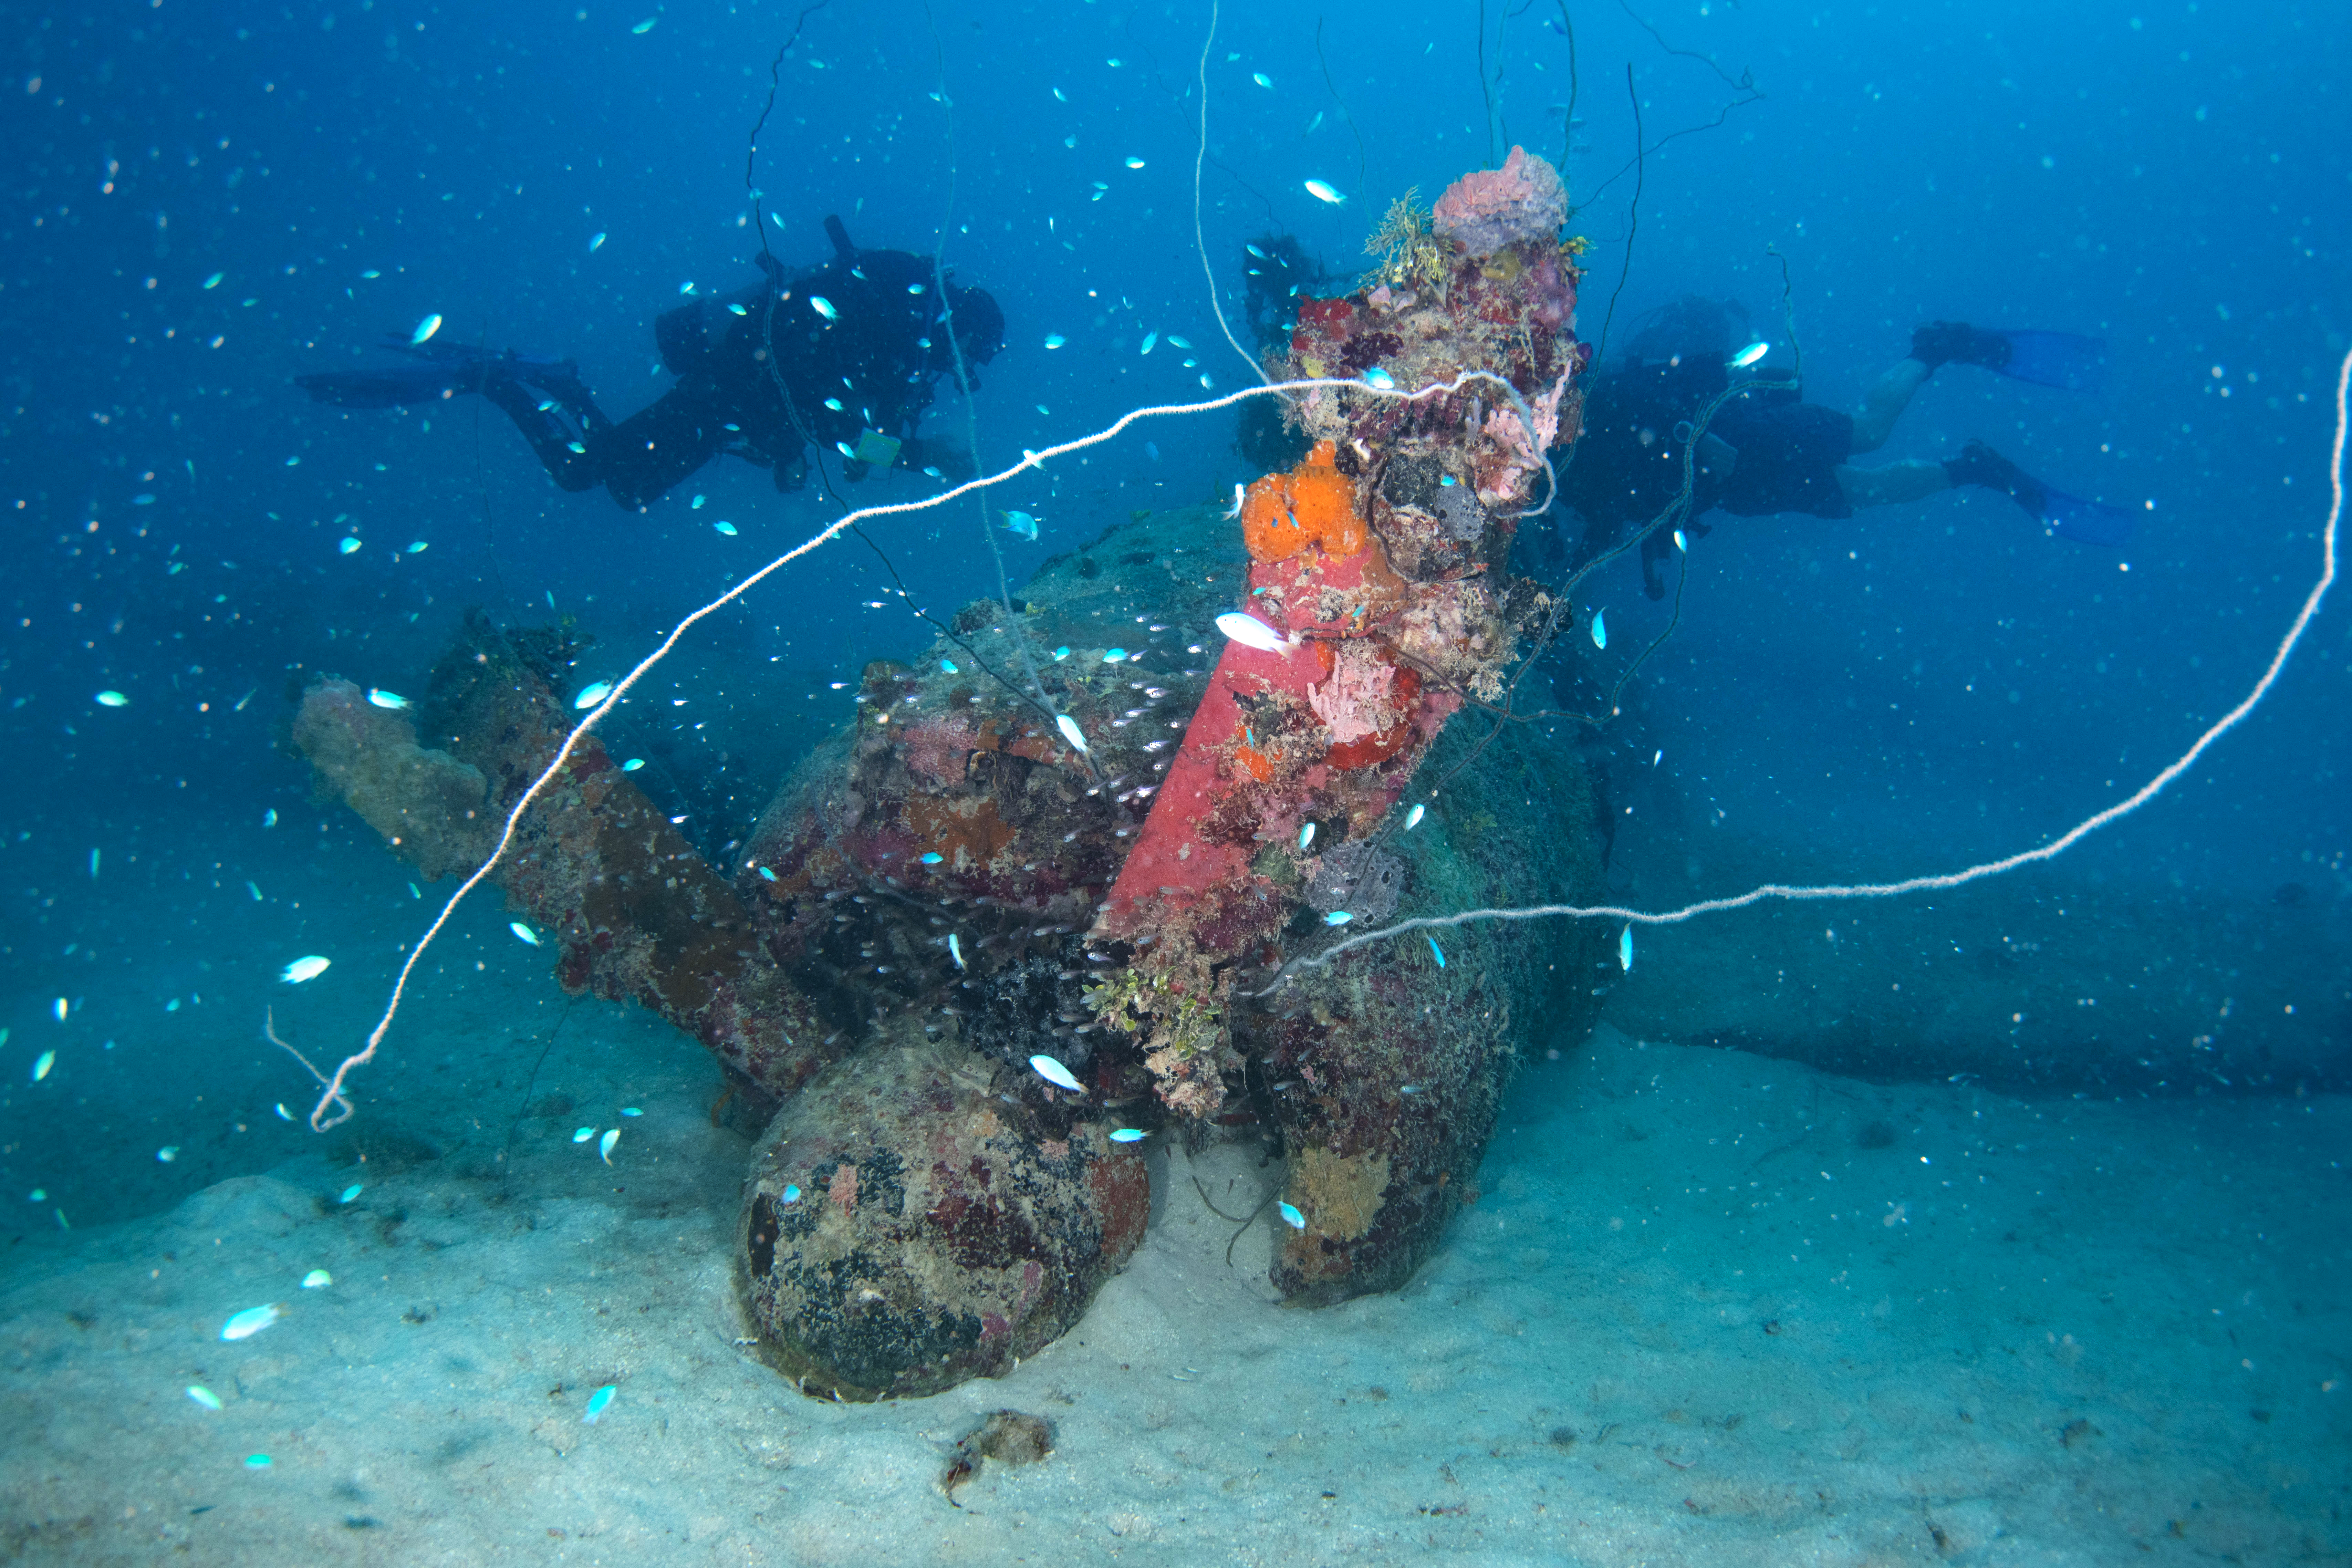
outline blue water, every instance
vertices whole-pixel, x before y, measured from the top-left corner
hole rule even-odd
[[[1517,142],[1565,164],[1574,229],[1591,240],[1578,329],[1616,328],[1689,291],[1739,299],[1784,356],[1782,265],[1808,398],[1845,408],[1937,317],[2102,335],[2109,374],[2096,396],[1940,370],[1882,458],[1942,458],[1979,437],[2064,489],[2131,510],[2136,539],[2118,550],[2052,539],[2000,497],[1949,494],[1855,519],[1715,519],[1675,634],[1603,742],[1661,908],[1759,879],[1874,880],[1931,872],[2036,845],[2130,792],[2249,690],[2319,573],[2336,364],[2348,346],[2343,84],[2352,51],[2334,7],[2315,4],[1795,6],[1710,1],[1647,12],[1576,5],[1197,7],[843,4],[803,16],[749,178],[787,265],[824,260],[836,213],[860,245],[934,251],[1009,323],[972,408],[992,469],[1139,405],[1247,384],[1211,304],[1240,323],[1242,241],[1287,232],[1338,272],[1392,197],[1424,200]],[[334,954],[299,1002],[313,1039],[357,1038],[433,907],[281,742],[291,694],[320,672],[412,690],[469,605],[530,624],[562,615],[619,670],[675,621],[839,510],[723,458],[643,512],[562,492],[494,408],[468,397],[401,414],[308,404],[300,373],[387,363],[372,345],[438,313],[442,339],[576,359],[608,413],[668,386],[651,324],[691,286],[719,291],[754,280],[760,244],[747,189],[748,138],[794,5],[16,7],[0,138],[0,1234],[131,1218],[295,1155],[306,1082],[259,1037],[262,1007],[292,994],[276,977],[304,953]],[[2300,1020],[2295,1068],[2257,1092],[2342,1091],[2351,1047],[2352,645],[2340,602],[2316,621],[2264,705],[2168,794],[2055,866],[2022,874],[2017,899],[2143,901],[2096,962],[2111,976],[2186,955]],[[684,700],[618,734],[710,842],[740,828],[796,753],[846,716],[864,661],[929,641],[868,552],[844,539],[761,586],[681,647],[656,683]],[[1194,504],[1247,478],[1230,415],[1156,423],[992,493],[1040,520],[1034,543],[999,532],[1015,591],[1131,509]],[[995,590],[969,502],[872,527],[915,598],[940,612]],[[1580,593],[1609,612],[1612,650],[1640,648],[1665,625],[1628,561]],[[914,500],[937,489],[909,474],[835,484],[851,501]],[[2159,1020],[2168,1038],[2211,1027],[2210,998]],[[1749,989],[1727,935],[1705,985]],[[925,433],[963,432],[945,386]]]

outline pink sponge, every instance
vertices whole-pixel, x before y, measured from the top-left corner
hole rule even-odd
[[[1519,145],[1513,146],[1502,170],[1469,173],[1450,186],[1435,205],[1433,224],[1438,236],[1459,241],[1469,256],[1486,256],[1518,239],[1551,240],[1567,217],[1565,188],[1552,166],[1540,156],[1529,157]]]

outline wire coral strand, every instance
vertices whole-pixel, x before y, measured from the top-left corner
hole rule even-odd
[[[1200,98],[1199,128],[1193,185],[1192,215],[1197,253],[1202,267],[1211,307],[1226,341],[1265,384],[1272,384],[1263,366],[1240,342],[1233,332],[1220,303],[1214,274],[1206,251],[1202,216],[1202,195],[1208,130],[1208,91],[1206,68],[1217,30],[1220,7],[1217,0],[1212,0],[1210,23],[1200,57],[1197,78]]]
[[[2207,729],[2177,759],[2128,796],[2089,816],[2047,844],[1953,872],[1921,876],[1886,883],[1807,886],[1766,884],[1735,896],[1702,900],[1673,910],[1654,912],[1617,906],[1545,905],[1518,909],[1477,909],[1444,916],[1416,918],[1352,937],[1312,956],[1291,961],[1260,995],[1270,994],[1300,973],[1328,965],[1344,952],[1394,935],[1485,920],[1582,919],[1609,918],[1643,925],[1678,924],[1701,915],[1738,910],[1769,900],[1810,901],[1895,897],[1921,891],[1952,889],[2056,858],[2095,831],[2141,808],[2194,766],[2206,751],[2249,716],[2272,689],[2289,658],[2318,612],[2336,575],[2337,542],[2345,496],[2344,468],[2347,419],[2347,389],[2352,387],[2352,353],[2340,364],[2335,399],[2336,420],[2330,455],[2330,504],[2323,531],[2323,570],[2263,672],[2244,698]]]
[[[488,877],[511,846],[521,817],[562,770],[580,742],[677,643],[692,626],[738,599],[775,573],[870,518],[922,512],[1004,482],[1047,461],[1106,443],[1143,419],[1213,413],[1254,398],[1330,387],[1406,401],[1456,392],[1475,380],[1509,385],[1487,372],[1467,372],[1452,382],[1412,390],[1381,389],[1345,378],[1312,378],[1243,389],[1198,403],[1152,405],[1133,409],[1103,429],[1038,450],[1024,450],[1021,462],[992,475],[978,477],[929,498],[853,510],[683,618],[567,735],[556,753],[509,810],[491,854],[453,893],[403,963],[383,1014],[370,1033],[364,1048],[342,1059],[308,1120],[314,1132],[328,1131],[355,1113],[344,1092],[348,1073],[373,1061],[395,1016],[418,962],[469,893]],[[341,1112],[330,1118],[325,1113],[340,1101]]]

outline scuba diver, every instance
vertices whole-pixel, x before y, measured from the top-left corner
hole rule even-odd
[[[824,265],[793,275],[762,250],[763,280],[729,295],[702,297],[660,315],[655,331],[663,366],[678,382],[651,405],[616,423],[598,410],[574,363],[462,346],[389,341],[384,345],[420,362],[389,369],[308,374],[295,379],[314,401],[346,407],[388,407],[478,392],[508,414],[559,487],[572,492],[604,486],[621,507],[638,510],[724,452],[771,468],[780,491],[806,484],[809,445],[831,443],[853,481],[875,468],[904,467],[958,480],[973,472],[972,457],[955,445],[913,433],[940,374],[955,374],[960,348],[968,387],[1003,344],[1004,316],[986,291],[948,284],[940,303],[930,259],[899,250],[858,250],[837,217],[828,215],[824,225],[837,254]]]
[[[1915,394],[1945,363],[1973,364],[2036,384],[2087,392],[2097,387],[2104,345],[2099,340],[2051,331],[1996,330],[1937,321],[1915,330],[1910,354],[1877,378],[1856,415],[1803,402],[1798,389],[1751,387],[1732,392],[1697,435],[1692,501],[1684,526],[1692,538],[1710,531],[1696,520],[1711,508],[1744,517],[1794,511],[1834,520],[1867,508],[1906,503],[1965,484],[2000,491],[2062,537],[2092,543],[2120,544],[2129,536],[2132,514],[2066,494],[2037,479],[1981,442],[1970,440],[1958,456],[1939,462],[1907,459],[1868,468],[1848,460],[1883,447]],[[1589,561],[1665,511],[1682,489],[1684,455],[1701,411],[1765,353],[1738,304],[1692,296],[1645,317],[1622,358],[1590,376],[1580,437],[1560,479],[1560,500],[1584,519],[1583,556]],[[1654,600],[1664,595],[1657,567],[1673,546],[1670,532],[1663,528],[1643,538],[1641,553],[1645,592]]]

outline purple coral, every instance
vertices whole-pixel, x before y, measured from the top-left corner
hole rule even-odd
[[[1468,173],[1450,186],[1435,205],[1433,224],[1437,236],[1458,241],[1469,255],[1481,258],[1517,240],[1551,241],[1567,217],[1565,188],[1552,166],[1540,156],[1529,157],[1519,145],[1513,146],[1502,170]]]

